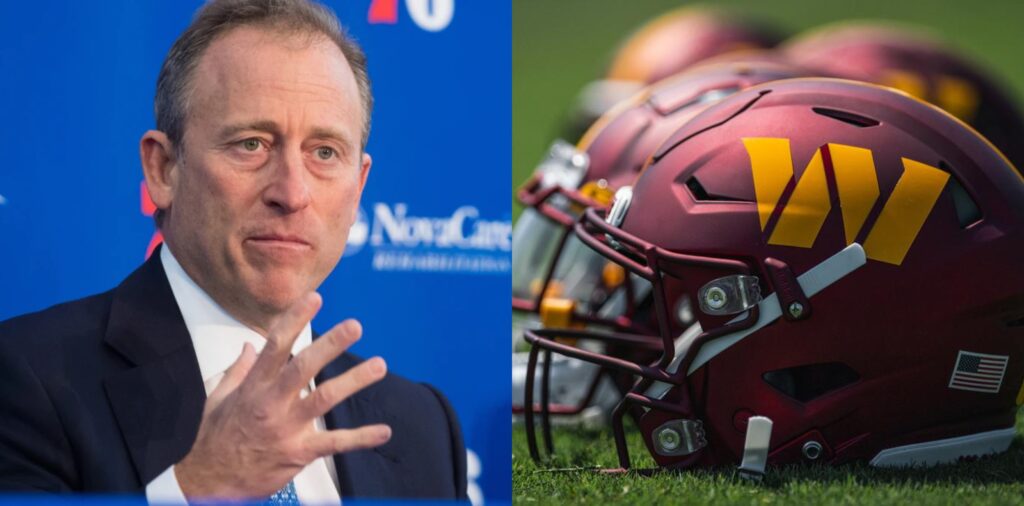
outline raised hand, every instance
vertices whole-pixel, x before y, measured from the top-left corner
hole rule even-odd
[[[379,356],[366,361],[339,376],[321,384],[307,397],[301,398],[300,393],[318,372],[361,337],[361,326],[353,319],[337,325],[289,361],[290,351],[297,336],[320,308],[322,301],[318,294],[310,293],[298,300],[270,330],[265,347],[259,357],[248,343],[242,353],[207,399],[196,440],[191,450],[174,468],[179,485],[188,499],[219,498],[252,498],[269,496],[285,485],[308,464],[318,457],[378,446],[389,441],[391,428],[383,424],[316,432],[313,421],[349,396],[384,377],[387,365]]]

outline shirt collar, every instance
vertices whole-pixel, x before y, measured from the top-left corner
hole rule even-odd
[[[266,338],[240,322],[229,314],[192,280],[177,261],[165,242],[160,251],[160,259],[194,346],[201,374],[204,382],[228,369],[240,355],[245,343],[251,343],[258,353],[266,344]],[[292,356],[300,351],[311,344],[311,327],[308,322],[301,331],[292,348]]]

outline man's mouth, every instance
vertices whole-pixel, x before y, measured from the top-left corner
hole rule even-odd
[[[311,248],[311,244],[299,236],[288,234],[259,234],[247,238],[246,241],[256,246],[274,248],[285,248],[298,250]]]

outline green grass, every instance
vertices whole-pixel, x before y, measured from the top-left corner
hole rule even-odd
[[[822,466],[793,466],[771,470],[762,484],[752,484],[738,478],[731,469],[713,471],[663,472],[648,477],[633,473],[622,475],[605,475],[589,470],[553,471],[549,468],[617,467],[614,444],[608,430],[555,429],[556,456],[539,468],[529,457],[524,428],[520,426],[513,427],[513,501],[517,504],[535,503],[546,504],[579,503],[594,504],[617,503],[640,504],[770,504],[774,505],[837,504],[990,504],[997,505],[1024,504],[1024,411],[1020,411],[1017,422],[1018,436],[1007,453],[975,461],[926,469],[885,470],[871,468],[863,464],[853,464],[831,468]],[[635,468],[654,465],[636,432],[627,435]]]

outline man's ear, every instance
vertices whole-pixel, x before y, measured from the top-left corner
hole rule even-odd
[[[173,144],[164,132],[149,129],[140,140],[140,157],[147,188],[151,198],[156,207],[165,211],[169,209],[173,200],[177,177],[178,162]]]
[[[359,190],[360,195],[361,195],[367,179],[372,163],[372,159],[369,154],[364,152],[362,155],[361,164],[361,168]]]
[[[370,155],[364,152],[361,157],[360,168],[358,193],[355,199],[353,199],[353,208],[351,214],[353,220],[350,226],[358,219],[358,207],[361,200],[362,193],[372,164],[372,159]]]

